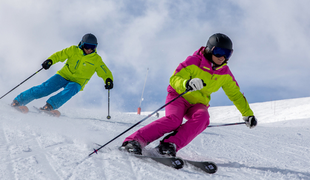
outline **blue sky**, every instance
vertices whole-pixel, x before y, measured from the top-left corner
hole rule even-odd
[[[152,111],[164,105],[169,79],[176,67],[196,50],[205,45],[209,37],[213,34],[219,32],[226,34],[232,39],[234,46],[234,53],[228,63],[244,94],[250,103],[310,96],[308,79],[310,75],[309,67],[310,63],[309,39],[310,15],[309,9],[310,1],[304,0],[277,0],[269,1],[225,0],[221,1],[203,0],[152,0],[148,1],[136,0],[96,0],[84,1],[78,0],[64,1],[56,0],[52,1],[46,0],[13,0],[0,2],[0,21],[1,25],[0,34],[1,42],[0,92],[1,96],[39,69],[43,61],[55,52],[67,47],[78,43],[83,35],[90,32],[96,35],[99,42],[98,53],[113,73],[115,83],[115,87],[111,92],[111,111],[136,111],[139,105],[147,68],[149,69],[142,105],[142,110]],[[88,108],[101,108],[106,111],[107,103],[107,92],[104,88],[104,82],[95,74],[85,89],[68,102],[64,107],[77,106]],[[1,100],[10,103],[15,96],[28,88],[41,83],[56,73],[64,65],[58,62],[47,71],[42,71]],[[220,106],[232,104],[222,90],[212,95],[211,106]],[[30,105],[43,106],[47,98],[32,102]]]

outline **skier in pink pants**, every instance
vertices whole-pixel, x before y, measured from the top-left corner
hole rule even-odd
[[[156,149],[160,154],[170,156],[176,156],[176,152],[184,147],[188,144],[198,135],[206,129],[209,124],[209,115],[208,110],[211,93],[215,92],[222,88],[231,101],[233,102],[242,115],[245,122],[248,127],[252,128],[256,126],[257,121],[246,99],[241,92],[238,84],[227,65],[227,63],[233,51],[232,46],[232,42],[229,37],[220,33],[211,36],[208,41],[206,47],[202,47],[178,66],[174,73],[170,79],[170,83],[167,89],[168,93],[166,103],[177,97],[186,90],[191,90],[165,107],[165,116],[138,130],[124,140],[121,149],[136,154],[142,154],[142,148],[165,135],[166,133],[170,133],[162,139]],[[188,121],[183,124],[183,117]]]

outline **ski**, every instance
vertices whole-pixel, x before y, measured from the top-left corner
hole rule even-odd
[[[194,161],[183,159],[186,164],[189,164],[201,170],[202,170],[207,173],[210,174],[216,173],[217,169],[218,169],[216,164],[214,162],[208,161]]]
[[[175,157],[158,157],[142,155],[133,155],[136,157],[142,159],[151,159],[157,162],[162,164],[176,169],[180,169],[183,168],[184,164],[184,162],[181,158]]]
[[[141,155],[130,153],[129,153],[125,150],[120,147],[117,149],[119,150],[135,157],[142,159],[151,159],[157,162],[170,167],[177,169],[181,169],[185,166],[183,165],[189,166],[193,166],[197,169],[199,169],[209,174],[213,174],[217,172],[218,167],[217,166],[214,162],[210,161],[197,161],[189,160],[178,157],[159,156],[147,155]],[[94,152],[92,153],[97,153],[98,151],[98,149],[94,149]],[[99,146],[101,146],[100,144],[94,143],[95,144]]]
[[[42,112],[47,114],[51,116],[58,117],[62,114],[57,110],[47,111],[48,110],[43,110],[34,106],[33,106],[38,112]]]
[[[176,169],[180,169],[184,167],[184,165],[189,166],[194,166],[194,167],[203,171],[209,174],[211,174],[216,173],[217,169],[218,169],[216,164],[214,162],[208,161],[196,161],[188,160],[178,157],[164,157],[166,156],[159,157],[143,155],[136,155],[134,154],[132,155],[136,157],[142,159],[146,158],[151,159],[162,164]]]

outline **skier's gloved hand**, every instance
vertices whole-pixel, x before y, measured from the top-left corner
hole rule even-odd
[[[106,81],[105,89],[112,89],[113,87],[113,81],[109,78],[107,78]]]
[[[243,119],[245,122],[247,127],[252,128],[254,128],[257,124],[257,118],[256,120],[255,116],[244,116]]]
[[[197,78],[193,78],[195,79],[191,79],[187,81],[185,86],[186,88],[186,90],[193,91],[200,90],[205,86],[207,85],[202,81],[204,80]]]
[[[42,63],[42,67],[46,70],[50,68],[50,67],[53,63],[51,59],[48,59],[46,60]]]

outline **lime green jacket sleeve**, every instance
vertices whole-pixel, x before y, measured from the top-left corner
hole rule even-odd
[[[113,80],[113,77],[111,72],[104,62],[103,62],[101,57],[97,53],[97,51],[88,55],[84,55],[83,51],[77,46],[75,45],[62,50],[55,53],[48,58],[52,60],[54,64],[58,62],[66,62],[65,64],[57,73],[67,80],[75,82],[81,85],[81,92],[85,86],[96,71],[98,76],[102,78],[106,83],[106,79],[109,78]]]
[[[250,107],[249,104],[243,94],[241,93],[240,88],[237,82],[234,78],[234,77],[230,71],[229,69],[229,71],[230,77],[227,77],[225,84],[223,84],[222,88],[228,97],[234,104],[243,116],[252,116],[254,115],[253,112]]]

